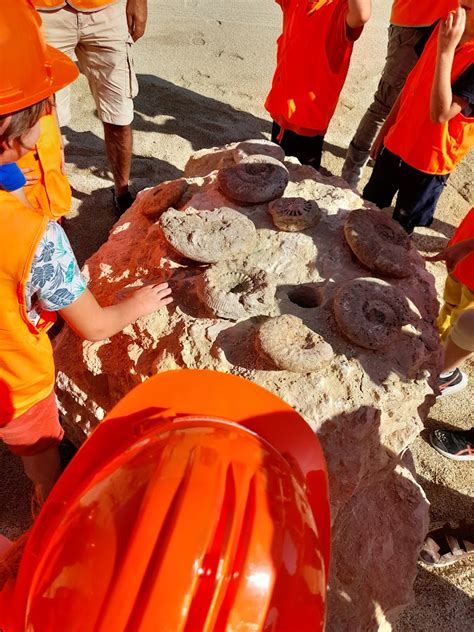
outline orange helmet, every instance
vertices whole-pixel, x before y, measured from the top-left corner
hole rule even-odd
[[[79,73],[74,63],[65,55],[56,49],[45,44],[41,29],[41,20],[30,0],[1,0],[0,25],[0,115],[9,114],[33,105],[50,96],[76,79]]]
[[[26,547],[16,585],[13,610],[15,623],[5,631],[66,632],[182,632],[323,630],[329,554],[329,516],[326,467],[317,438],[303,419],[280,399],[245,379],[216,372],[183,370],[162,373],[136,388],[120,402],[73,459],[45,504]]]

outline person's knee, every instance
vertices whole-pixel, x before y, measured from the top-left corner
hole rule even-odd
[[[450,333],[451,340],[459,347],[467,351],[474,352],[474,308],[470,308],[461,313],[457,319]]]

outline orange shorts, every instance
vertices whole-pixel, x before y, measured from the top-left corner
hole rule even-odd
[[[49,396],[36,404],[26,412],[0,428],[0,438],[7,446],[12,453],[18,456],[33,456],[59,444],[63,437],[64,433],[59,421],[59,415],[54,390]]]

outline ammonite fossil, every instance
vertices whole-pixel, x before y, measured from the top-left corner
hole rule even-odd
[[[229,267],[224,261],[209,268],[196,282],[196,290],[199,297],[211,313],[216,317],[234,320],[238,320],[264,314],[270,314],[274,310],[275,304],[274,299],[276,288],[274,280],[264,270]]]
[[[333,356],[333,351],[330,345],[318,334],[307,327],[299,317],[286,314],[268,320],[260,325],[256,333],[256,349],[261,356],[279,369],[301,373],[316,371],[329,362]]]
[[[238,254],[251,251],[255,246],[257,237],[255,226],[252,221],[239,212],[229,208],[224,207],[211,210],[196,210],[190,207],[181,212],[171,207],[161,215],[159,222],[166,240],[175,250],[184,256],[195,261],[207,263],[213,263],[230,258]]]
[[[252,156],[236,165],[222,169],[218,172],[217,181],[220,191],[229,199],[241,204],[260,204],[281,197],[288,183],[289,176],[288,171],[282,163],[275,159],[257,156]]]
[[[151,219],[156,219],[166,210],[171,206],[176,206],[189,186],[185,179],[180,179],[161,183],[149,191],[145,191],[142,195],[144,200],[141,208],[142,214]],[[138,197],[139,202],[141,196]]]
[[[335,293],[333,308],[336,321],[342,333],[352,342],[366,349],[377,350],[386,348],[395,341],[403,326],[410,323],[415,316],[410,309],[407,299],[402,291],[386,282],[376,278],[357,278],[342,285]]]
[[[299,197],[282,197],[269,203],[268,207],[268,211],[272,217],[275,226],[282,230],[289,232],[295,232],[304,230],[318,223],[321,215],[319,208],[314,200],[309,200]]]
[[[255,154],[269,156],[279,161],[283,162],[285,158],[285,152],[279,145],[270,141],[263,139],[255,139],[253,140],[245,141],[238,144],[233,151],[233,157],[236,163],[238,163],[244,159]]]
[[[360,209],[350,212],[344,226],[344,234],[351,249],[361,263],[369,269],[381,275],[396,278],[402,278],[410,276],[412,272],[411,262],[409,254],[412,246],[409,236],[401,226],[382,212],[374,209]]]

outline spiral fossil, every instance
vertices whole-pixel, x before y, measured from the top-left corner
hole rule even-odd
[[[198,280],[196,287],[197,293],[200,298],[214,316],[234,320],[238,320],[262,314],[270,314],[274,307],[274,298],[276,287],[273,279],[265,271],[258,269],[246,269],[230,268],[223,262],[210,267]]]
[[[207,263],[214,263],[252,250],[256,243],[256,230],[252,221],[239,212],[229,208],[224,207],[211,210],[196,210],[190,207],[184,211],[178,211],[173,208],[168,209],[161,217],[159,222],[165,238],[174,249],[184,256],[195,261]]]
[[[412,248],[410,238],[401,226],[382,212],[374,209],[357,209],[350,213],[344,225],[344,231],[345,237],[351,249],[360,262],[369,269],[381,275],[396,278],[404,278],[412,275],[412,268],[409,254]]]
[[[281,197],[288,183],[289,176],[286,167],[277,160],[266,157],[261,158],[253,156],[236,165],[222,169],[218,172],[217,179],[218,186],[222,193],[229,199],[242,204],[260,204]]]
[[[342,285],[336,292],[333,305],[335,318],[342,333],[352,342],[366,349],[377,350],[386,348],[395,341],[402,327],[411,322],[413,316],[405,296],[399,289],[379,279],[369,278],[357,278]]]
[[[331,360],[333,356],[332,348],[321,336],[305,326],[301,319],[292,315],[287,314],[273,318],[270,318],[259,327],[256,334],[256,349],[261,356],[279,369],[302,373],[316,371]]]

